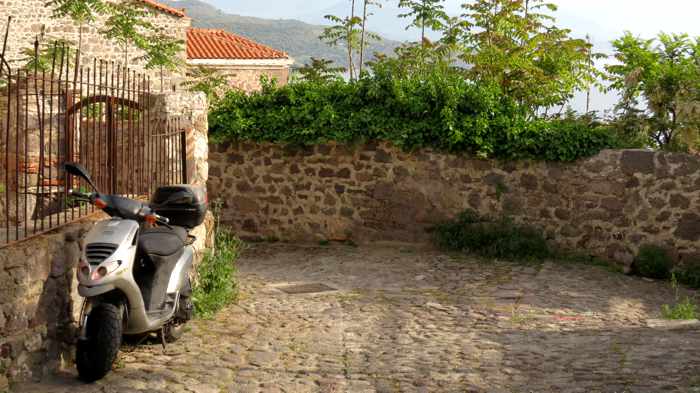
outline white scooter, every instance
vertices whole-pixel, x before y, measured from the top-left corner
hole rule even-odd
[[[180,338],[184,330],[184,324],[193,317],[192,291],[189,277],[193,262],[193,238],[188,231],[202,223],[207,210],[206,192],[201,188],[189,185],[165,186],[157,190],[150,204],[116,195],[99,194],[87,170],[79,164],[65,164],[65,170],[70,174],[84,179],[93,189],[92,193],[70,192],[73,198],[91,203],[108,214],[111,218],[97,223],[89,232],[85,240],[85,249],[79,264],[77,274],[79,294],[85,298],[80,320],[80,337],[77,344],[76,361],[80,378],[88,383],[99,380],[111,371],[124,335],[140,335],[154,332],[159,333],[164,345]]]

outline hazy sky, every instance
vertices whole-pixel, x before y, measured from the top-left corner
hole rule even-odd
[[[700,35],[700,0],[549,0],[561,7],[558,13],[561,23],[582,34],[590,33],[605,39],[612,37],[627,29],[648,36],[662,30],[684,32]],[[341,3],[349,3],[349,1],[335,0],[204,0],[229,12],[269,18],[295,18],[331,8]],[[451,13],[456,14],[460,12],[459,6],[464,0],[446,0],[447,8]],[[398,0],[383,0],[385,4],[398,3]]]
[[[571,28],[574,36],[583,37],[587,34],[591,36],[598,51],[607,53],[611,51],[610,41],[619,36],[626,30],[645,37],[651,37],[662,31],[669,32],[687,33],[693,36],[700,36],[700,0],[549,0],[560,7],[556,14],[560,26]],[[316,23],[322,20],[322,14],[349,7],[349,0],[204,0],[230,13],[271,18],[294,18]],[[375,18],[374,24],[369,27],[391,39],[409,39],[411,32],[406,32],[393,16],[398,0],[382,0],[385,6],[381,17]],[[594,100],[594,109],[600,110],[608,109],[616,100],[614,96],[597,94]],[[460,6],[465,0],[446,0],[446,6],[449,13],[456,15],[460,13]],[[574,105],[580,109],[583,100],[579,97]]]

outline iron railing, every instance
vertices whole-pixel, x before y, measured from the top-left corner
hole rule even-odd
[[[0,247],[57,228],[94,212],[94,208],[73,200],[68,193],[70,189],[89,190],[84,181],[69,175],[62,169],[64,162],[79,162],[89,170],[101,192],[147,198],[158,186],[187,182],[187,140],[182,118],[169,116],[157,107],[157,97],[150,93],[150,78],[120,65],[95,59],[87,67],[80,64],[80,53],[57,41],[41,49],[37,39],[32,61],[22,68],[13,69],[5,59],[7,31],[0,58]]]

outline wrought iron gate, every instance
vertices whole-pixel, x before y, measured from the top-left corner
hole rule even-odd
[[[42,47],[36,41],[32,63],[14,70],[4,58],[6,39],[0,60],[0,247],[66,224],[93,212],[94,208],[71,200],[68,191],[72,188],[88,189],[82,180],[73,178],[63,171],[62,164],[71,161],[79,162],[89,169],[102,192],[147,198],[157,186],[187,182],[187,155],[186,134],[182,120],[155,109],[157,97],[150,92],[150,78],[113,62],[94,60],[87,66],[80,65],[80,53],[58,42]]]

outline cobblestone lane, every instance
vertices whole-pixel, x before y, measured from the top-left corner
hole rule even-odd
[[[71,371],[50,382],[22,386],[15,391],[71,393],[98,392],[450,392],[700,392],[700,327],[672,328],[655,324],[661,305],[675,299],[669,284],[627,277],[595,267],[549,263],[536,266],[482,262],[404,246],[342,247],[302,247],[262,244],[247,250],[240,263],[242,291],[240,304],[228,308],[212,321],[196,321],[181,342],[167,347],[165,353],[157,343],[122,350],[116,371],[94,386],[78,383]],[[309,294],[287,294],[279,289],[283,284],[325,284],[338,290]]]

